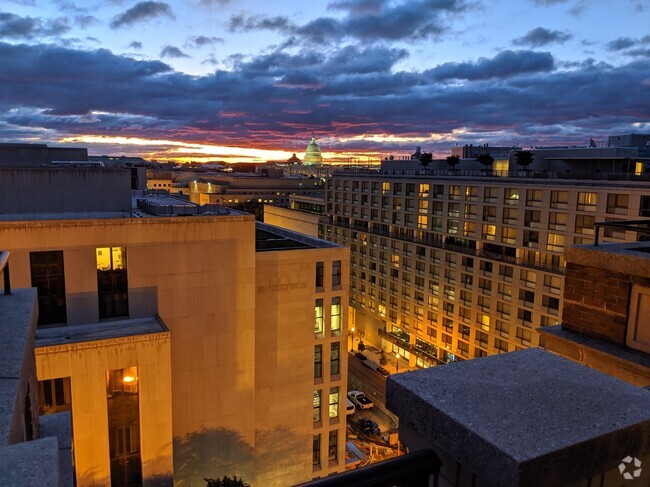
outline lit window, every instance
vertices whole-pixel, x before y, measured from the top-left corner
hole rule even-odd
[[[323,320],[324,312],[323,299],[316,299],[315,302],[315,334],[322,334],[324,330]]]
[[[331,307],[331,328],[332,332],[340,332],[341,328],[341,297],[333,297]]]
[[[339,412],[339,387],[338,386],[330,388],[329,399],[329,418],[334,418],[338,417]]]
[[[321,390],[315,390],[313,396],[313,421],[318,423],[321,419]]]

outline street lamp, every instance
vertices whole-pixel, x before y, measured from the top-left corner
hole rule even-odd
[[[351,328],[351,352],[355,351],[354,350],[354,335],[355,329],[353,325]]]
[[[399,372],[399,362],[400,354],[398,353],[396,353],[396,374],[400,373]]]

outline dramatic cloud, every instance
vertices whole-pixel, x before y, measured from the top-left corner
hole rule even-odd
[[[161,51],[160,58],[186,58],[190,57],[179,49],[178,47],[172,46],[165,46]]]
[[[530,51],[507,51],[474,62],[447,63],[423,72],[394,71],[395,64],[405,59],[406,51],[378,46],[353,46],[337,51],[305,49],[293,54],[277,51],[247,59],[233,60],[232,68],[201,76],[185,75],[158,61],[141,61],[102,50],[81,51],[48,45],[0,44],[0,84],[3,94],[0,100],[0,138],[38,129],[48,134],[131,137],[189,142],[213,141],[225,145],[301,150],[300,146],[313,130],[324,138],[327,148],[345,150],[381,150],[386,147],[410,149],[422,140],[432,143],[428,150],[453,143],[476,142],[477,138],[495,143],[558,142],[586,132],[595,137],[616,131],[632,131],[648,120],[650,101],[648,94],[650,59],[641,59],[618,67],[594,61],[565,65],[555,71],[553,57],[549,53]],[[407,142],[382,139],[382,133]],[[437,134],[435,144],[430,134]]]
[[[430,70],[433,77],[439,80],[461,79],[472,80],[481,80],[493,78],[505,78],[524,73],[547,72],[554,70],[554,63],[553,56],[547,52],[523,51],[512,51],[508,50],[500,53],[491,59],[481,58],[475,63],[447,63]]]
[[[130,48],[135,49],[142,49],[143,45],[142,42],[138,41],[132,41],[129,45]]]
[[[63,34],[70,30],[69,22],[67,18],[63,17],[45,21],[39,18],[23,17],[10,13],[0,12],[0,38],[15,39],[31,39],[37,37],[55,36]]]
[[[357,0],[331,3],[329,7],[346,11],[348,15],[343,18],[325,17],[316,18],[303,25],[297,25],[288,18],[283,16],[272,17],[260,15],[246,16],[242,14],[231,17],[228,26],[231,32],[248,32],[262,29],[278,31],[287,35],[294,35],[309,42],[317,43],[330,42],[339,42],[343,39],[352,38],[370,42],[388,40],[437,38],[449,31],[449,24],[453,16],[466,12],[471,5],[465,0],[426,0],[404,1],[394,4],[385,1]]]
[[[168,3],[152,1],[143,1],[145,2],[140,2],[124,12],[114,17],[110,24],[111,28],[117,28],[130,26],[135,23],[151,19],[157,17],[165,16],[171,18],[175,17]]]
[[[650,35],[647,35],[640,39],[634,39],[627,37],[619,38],[609,42],[606,46],[608,50],[618,52],[623,51],[623,54],[635,57],[650,57]]]
[[[515,43],[521,45],[526,45],[532,47],[540,47],[555,43],[563,43],[572,38],[572,34],[555,30],[550,30],[540,27],[538,27],[529,31],[522,37],[515,40]]]

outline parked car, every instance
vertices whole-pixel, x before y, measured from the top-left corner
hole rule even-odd
[[[377,423],[372,420],[363,418],[358,421],[359,430],[365,434],[380,435],[380,430]]]
[[[353,390],[348,392],[348,397],[358,408],[362,410],[366,409],[370,409],[374,407],[374,405],[372,401],[366,397],[365,393],[357,390]]]
[[[346,415],[352,415],[355,413],[356,409],[355,405],[354,404],[350,399],[346,399],[347,403],[346,404]]]

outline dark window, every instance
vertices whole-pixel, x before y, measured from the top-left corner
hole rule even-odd
[[[341,284],[341,262],[340,260],[336,260],[332,262],[332,286],[340,286]]]
[[[316,265],[316,286],[317,288],[321,288],[325,285],[323,283],[324,267],[324,263],[322,262],[317,262]]]
[[[314,378],[321,378],[322,376],[322,345],[316,345],[315,347],[314,370]]]
[[[320,439],[321,435],[319,434],[317,435],[313,435],[313,465],[315,466],[319,466],[320,464]]]
[[[648,217],[650,217],[650,196],[644,195],[642,197],[641,195],[640,206],[640,211],[639,216]]]
[[[340,371],[340,342],[333,342],[331,345],[330,371],[330,375],[333,376],[339,375]]]
[[[30,252],[31,282],[32,286],[37,288],[38,294],[39,313],[38,324],[67,323],[66,302],[63,255],[63,251],[46,251],[44,252]]]
[[[328,459],[331,461],[336,461],[338,454],[338,430],[334,430],[329,432],[329,442]]]
[[[96,255],[98,283],[99,317],[101,319],[124,316],[128,316],[128,288],[127,273],[126,252],[124,247],[108,247],[106,248],[96,248]]]

